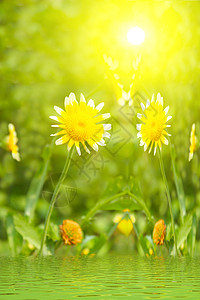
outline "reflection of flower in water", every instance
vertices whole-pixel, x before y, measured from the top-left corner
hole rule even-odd
[[[80,226],[77,222],[70,220],[63,220],[63,221],[62,225],[59,226],[61,235],[65,244],[68,245],[75,245],[82,242],[83,236],[83,234]]]
[[[160,219],[162,220],[160,220],[155,224],[153,232],[153,239],[154,243],[158,245],[162,245],[164,244],[164,240],[166,232],[166,226],[164,222],[164,220]]]
[[[117,227],[120,232],[127,236],[129,236],[133,228],[133,223],[135,223],[135,216],[132,214],[130,214],[130,219],[127,215],[124,219],[122,214],[123,213],[115,215],[115,216],[113,220],[114,223],[118,223]],[[123,210],[123,212],[130,211],[127,209],[125,210]]]

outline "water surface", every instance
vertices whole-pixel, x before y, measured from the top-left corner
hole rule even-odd
[[[61,258],[49,257],[40,259],[26,258],[16,258],[0,257],[0,299],[18,299],[22,300],[37,299],[44,299],[65,300],[78,298],[89,299],[123,299],[127,298],[134,299],[200,299],[200,258],[164,258],[160,257],[154,258],[146,258],[130,256],[113,256],[103,257],[105,258],[91,257],[83,257],[79,258],[75,257]]]

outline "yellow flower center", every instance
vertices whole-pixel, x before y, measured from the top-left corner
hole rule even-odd
[[[163,133],[163,131],[165,127],[166,118],[164,113],[162,113],[164,112],[159,110],[161,109],[157,106],[154,111],[154,109],[148,110],[148,109],[144,112],[146,113],[145,124],[142,124],[141,127],[141,132],[142,136],[146,138],[148,140],[152,140],[150,141],[156,142],[160,140]]]
[[[103,134],[103,125],[97,125],[95,122],[95,118],[91,116],[90,115],[80,111],[72,114],[67,117],[64,126],[65,124],[65,129],[68,134],[73,140],[81,142],[89,139],[94,136],[101,130]]]
[[[149,126],[148,134],[148,138],[153,141],[158,141],[160,138],[162,134],[163,126],[162,121],[161,123],[158,117],[154,117],[151,121],[151,118],[146,124],[146,126]]]

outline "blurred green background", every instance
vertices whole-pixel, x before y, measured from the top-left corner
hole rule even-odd
[[[105,102],[104,112],[111,112],[112,137],[105,148],[100,147],[99,152],[88,157],[85,153],[80,159],[76,154],[69,173],[71,185],[75,191],[68,206],[62,200],[62,205],[57,205],[51,218],[59,225],[62,220],[68,218],[80,221],[82,216],[101,198],[120,176],[122,185],[132,177],[139,183],[143,198],[156,220],[162,218],[168,221],[170,217],[163,183],[160,172],[158,158],[143,152],[137,139],[135,126],[137,122],[135,110],[127,107],[122,108],[118,105],[112,85],[106,77],[106,67],[102,56],[106,54],[119,62],[119,72],[121,80],[127,91],[130,84],[133,71],[132,61],[141,53],[141,63],[134,91],[135,97],[143,102],[154,93],[160,92],[164,99],[165,106],[170,105],[172,143],[176,145],[177,165],[184,185],[186,209],[200,215],[199,169],[197,153],[191,163],[188,162],[189,140],[192,123],[196,122],[197,136],[199,131],[200,93],[199,77],[200,71],[200,3],[196,1],[123,1],[59,0],[23,1],[18,0],[8,1],[0,1],[0,53],[1,57],[0,72],[0,137],[2,141],[8,133],[7,124],[11,122],[15,125],[18,134],[21,159],[20,164],[14,161],[9,153],[0,148],[0,225],[1,253],[7,253],[8,245],[5,219],[8,213],[17,212],[24,213],[28,191],[32,179],[42,162],[42,151],[52,140],[50,134],[54,132],[48,115],[54,115],[53,106],[63,107],[64,97],[73,91],[79,100],[81,91],[87,98],[91,96],[95,103]],[[67,155],[67,146],[54,147],[45,186],[47,190],[52,177],[61,171]],[[176,223],[180,224],[180,214],[170,158],[170,147],[163,146],[163,155],[173,201],[173,207]],[[100,213],[86,230],[96,235],[109,230],[115,211]],[[130,45],[126,37],[128,29],[134,26],[140,26],[145,32],[146,38],[143,44],[139,46]],[[37,204],[33,222],[36,226],[44,222],[49,202],[42,193]],[[118,233],[107,247],[116,250],[127,250],[127,239]],[[136,212],[136,223],[141,233],[152,233],[143,213]],[[136,240],[133,235],[128,238],[134,240],[128,244],[131,252]],[[197,229],[197,238],[200,235]]]

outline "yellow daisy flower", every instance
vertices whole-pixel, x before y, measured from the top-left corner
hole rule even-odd
[[[19,151],[18,153],[19,147],[17,145],[18,140],[14,125],[10,123],[8,126],[9,134],[6,138],[6,145],[8,149],[12,154],[13,159],[18,160],[16,161],[20,161],[20,156]]]
[[[58,127],[63,129],[59,132],[50,136],[64,135],[55,141],[56,145],[68,143],[68,150],[70,150],[75,143],[78,154],[81,155],[80,144],[82,144],[86,152],[91,153],[86,144],[86,143],[96,151],[98,151],[98,145],[102,146],[106,146],[104,139],[105,137],[110,138],[110,133],[106,132],[111,129],[111,124],[102,124],[101,122],[106,119],[110,117],[110,114],[108,113],[100,115],[99,112],[103,107],[105,103],[101,103],[95,107],[94,102],[91,98],[87,104],[82,93],[80,99],[80,103],[77,102],[76,98],[74,93],[70,93],[69,97],[66,97],[64,102],[65,110],[63,110],[55,105],[54,107],[55,111],[61,116],[58,117],[54,116],[50,116],[50,118],[56,121],[62,123],[58,125],[52,125],[52,127]]]
[[[133,223],[135,223],[135,217],[132,213],[130,216],[131,219],[127,218],[129,219],[123,219],[123,214],[118,214],[114,217],[113,221],[114,223],[118,223],[117,227],[119,231],[125,235],[125,236],[129,236],[133,228]],[[130,211],[128,210],[124,210],[124,212],[126,211]]]
[[[190,138],[190,142],[189,155],[189,161],[191,161],[193,157],[194,152],[196,151],[197,145],[197,138],[195,134],[195,124],[192,125],[192,126]]]
[[[161,143],[168,145],[168,141],[165,136],[172,136],[166,132],[165,128],[172,126],[165,124],[173,117],[171,116],[166,117],[169,109],[169,105],[163,110],[163,98],[158,92],[156,102],[154,99],[154,95],[152,96],[151,103],[148,99],[145,106],[142,102],[141,105],[144,114],[137,114],[137,116],[142,122],[142,124],[137,124],[137,129],[139,132],[137,135],[138,138],[141,138],[140,142],[140,146],[144,146],[144,150],[145,152],[149,146],[149,153],[151,152],[153,145],[155,145],[154,150],[154,156],[158,145],[161,150]]]

